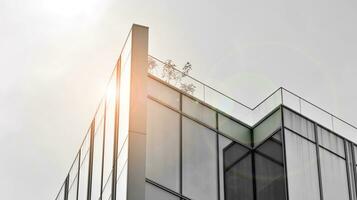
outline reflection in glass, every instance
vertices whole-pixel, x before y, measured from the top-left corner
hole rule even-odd
[[[220,199],[222,199],[223,200],[225,195],[224,188],[224,154],[224,150],[227,146],[231,144],[232,142],[231,140],[221,135],[220,134],[218,138],[219,140],[219,173],[220,181],[219,179],[220,187]]]
[[[251,144],[251,130],[248,128],[232,120],[227,117],[220,114],[218,114],[218,128],[221,133],[243,144],[250,146]]]
[[[288,181],[289,200],[320,200],[320,193],[319,189],[317,160],[316,149],[316,145],[308,140],[286,129],[285,130],[285,136],[286,158]]]
[[[147,135],[147,146],[146,169],[146,176],[156,182],[174,191],[179,192],[180,178],[180,140],[180,118],[178,113],[171,110],[151,100],[148,100]]]
[[[258,145],[273,133],[278,130],[281,126],[282,119],[281,117],[281,113],[280,109],[278,110],[263,121],[257,126],[253,129],[253,132],[254,146],[256,146]]]
[[[225,181],[225,200],[238,200],[242,199],[247,200],[253,200],[254,195],[253,194],[253,182],[252,159],[252,153],[250,152],[242,146],[233,142],[232,144],[227,147],[224,152],[224,156],[225,164],[224,168],[225,176],[224,175]]]
[[[176,109],[179,109],[180,107],[180,97],[179,92],[178,92],[159,82],[151,78],[148,78],[148,95],[149,95],[155,98],[172,107]]]
[[[216,127],[216,112],[211,109],[190,98],[183,95],[182,100],[182,111],[187,114],[200,121],[214,128]]]
[[[345,160],[337,156],[322,148],[320,148],[321,173],[322,184],[323,188],[324,200],[337,200],[335,199],[344,200],[349,200],[349,195],[347,179],[346,163]]]
[[[184,117],[182,123],[182,174],[183,194],[191,199],[204,200],[216,200],[218,196],[217,186],[218,182],[217,177],[217,146],[216,148],[217,140],[216,133],[211,130],[196,123],[191,120]]]
[[[181,199],[167,192],[148,183],[146,183],[146,191],[145,200],[178,200]]]
[[[93,200],[97,200],[100,196],[101,188],[101,179],[102,159],[103,139],[104,117],[103,113],[97,113],[103,117],[100,120],[98,116],[98,121],[96,121],[96,125],[95,123],[96,129],[94,139],[93,162],[93,167],[92,192],[91,197]]]
[[[256,184],[257,200],[285,200],[285,182],[284,169],[282,147],[282,143],[279,141],[273,136],[258,147],[254,156],[255,160],[255,170]],[[279,133],[274,135],[280,135],[280,131]]]
[[[255,150],[251,150],[237,143],[232,142],[232,143],[224,148],[224,173],[225,199],[227,200],[254,199],[255,195],[257,200],[285,200],[285,181],[282,148],[282,142],[275,138],[279,138],[280,132],[278,133],[268,139]],[[257,193],[254,195],[254,190]]]

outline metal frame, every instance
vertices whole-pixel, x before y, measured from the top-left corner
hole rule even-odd
[[[65,180],[65,185],[64,189],[65,187],[64,192],[64,200],[68,200],[69,186],[69,174],[68,174]]]
[[[219,147],[219,134],[216,134],[216,149],[217,165],[217,195],[218,195],[217,199],[220,200],[221,196],[220,185],[220,167],[219,160],[220,156]],[[219,130],[218,116],[218,112],[215,112],[215,114],[216,122],[215,120],[216,125],[216,129]]]
[[[348,141],[344,140],[343,142],[344,146],[345,156],[346,169],[347,181],[348,185],[349,199],[352,200],[351,185],[350,180],[351,176],[350,178],[349,164],[350,166],[349,162],[349,159],[348,159],[350,155],[347,155],[349,152],[347,148]]]
[[[183,172],[183,155],[182,151],[183,145],[183,132],[182,128],[183,120],[183,115],[181,114],[179,116],[180,123],[179,128],[180,128],[179,133],[179,139],[180,137],[179,144],[179,150],[180,162],[179,160],[180,168],[180,173],[179,171],[180,177],[180,183],[179,188],[180,194],[183,194],[183,180],[182,176]],[[180,101],[179,110],[180,108],[179,113],[180,113],[184,113],[182,111],[182,95],[183,97],[182,93],[179,93]]]
[[[76,200],[79,200],[79,192],[80,180],[80,176],[81,160],[81,148],[78,152],[78,165],[77,178],[78,176],[77,180],[76,195]]]
[[[87,193],[87,200],[91,200],[92,185],[93,171],[93,163],[94,143],[95,125],[95,119],[93,119],[90,130],[90,140],[89,155],[89,159],[88,176]]]
[[[289,198],[288,176],[287,162],[286,151],[286,146],[285,133],[284,126],[285,128],[284,121],[284,110],[283,106],[280,106],[281,118],[281,138],[282,142],[283,156],[284,169],[285,175],[285,191],[286,199],[289,200],[290,196]],[[281,92],[281,100],[283,103],[283,96]]]
[[[357,198],[357,171],[356,166],[357,168],[355,156],[356,156],[355,148],[355,144],[354,143],[350,143],[351,151],[352,161],[353,177],[355,179],[353,179],[355,183],[355,189],[354,191],[356,195],[355,195]]]
[[[323,193],[322,179],[321,170],[320,153],[319,142],[318,144],[319,138],[317,131],[317,126],[314,122],[314,131],[315,143],[317,163],[319,184],[320,200],[324,200]]]

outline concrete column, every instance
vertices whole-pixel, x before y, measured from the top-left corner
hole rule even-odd
[[[147,80],[148,58],[148,27],[137,25],[133,25],[132,30],[132,39],[131,62],[131,78],[130,95],[129,130],[129,139],[128,162],[127,200],[145,200],[145,185],[146,145],[146,137],[147,131],[146,127],[147,119]]]

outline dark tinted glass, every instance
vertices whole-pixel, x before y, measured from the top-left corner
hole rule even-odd
[[[247,154],[248,150],[240,145],[238,144],[231,144],[226,148],[224,152],[225,164],[225,200],[249,200],[253,199],[253,184],[252,163],[252,158],[251,153]]]
[[[225,188],[226,192],[225,193],[225,199],[228,200],[252,200],[253,198],[253,186],[252,165],[251,154],[249,154],[235,164],[225,172]]]
[[[224,153],[224,164],[225,168],[227,168],[233,164],[237,161],[249,151],[247,148],[234,142],[233,141],[230,145],[225,148]]]
[[[249,200],[254,199],[254,184],[255,182],[256,200],[285,200],[285,182],[283,158],[282,143],[276,138],[281,138],[280,131],[278,133],[272,136],[262,144],[256,150],[250,150],[243,146],[233,142],[224,149],[224,172],[225,200]]]
[[[275,138],[280,138],[280,132],[270,138],[261,145],[255,152],[254,158],[255,166],[255,175],[257,198],[259,200],[281,200],[285,199],[284,173],[283,158],[282,145],[280,141]]]
[[[284,170],[283,165],[275,162],[269,159],[258,154],[255,154],[255,166],[256,184],[257,200],[281,200],[285,199],[284,176]]]
[[[260,146],[257,149],[257,153],[259,154],[263,154],[263,156],[266,156],[280,163],[283,163],[282,157],[283,159],[282,150],[282,146],[281,142],[277,140],[273,137],[272,137],[266,141]],[[278,135],[280,135],[280,133],[275,134]]]

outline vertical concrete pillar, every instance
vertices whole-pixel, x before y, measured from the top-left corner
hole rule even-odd
[[[122,52],[117,67],[117,86],[116,108],[115,123],[113,164],[112,183],[112,200],[145,200],[145,178],[146,150],[146,143],[147,87],[148,51],[148,28],[140,25],[133,25]]]
[[[145,179],[146,151],[146,137],[147,131],[146,127],[147,117],[147,80],[148,58],[148,27],[137,25],[133,25],[132,29],[131,70],[130,99],[129,124],[129,139],[128,154],[127,199],[130,200],[145,200]]]

